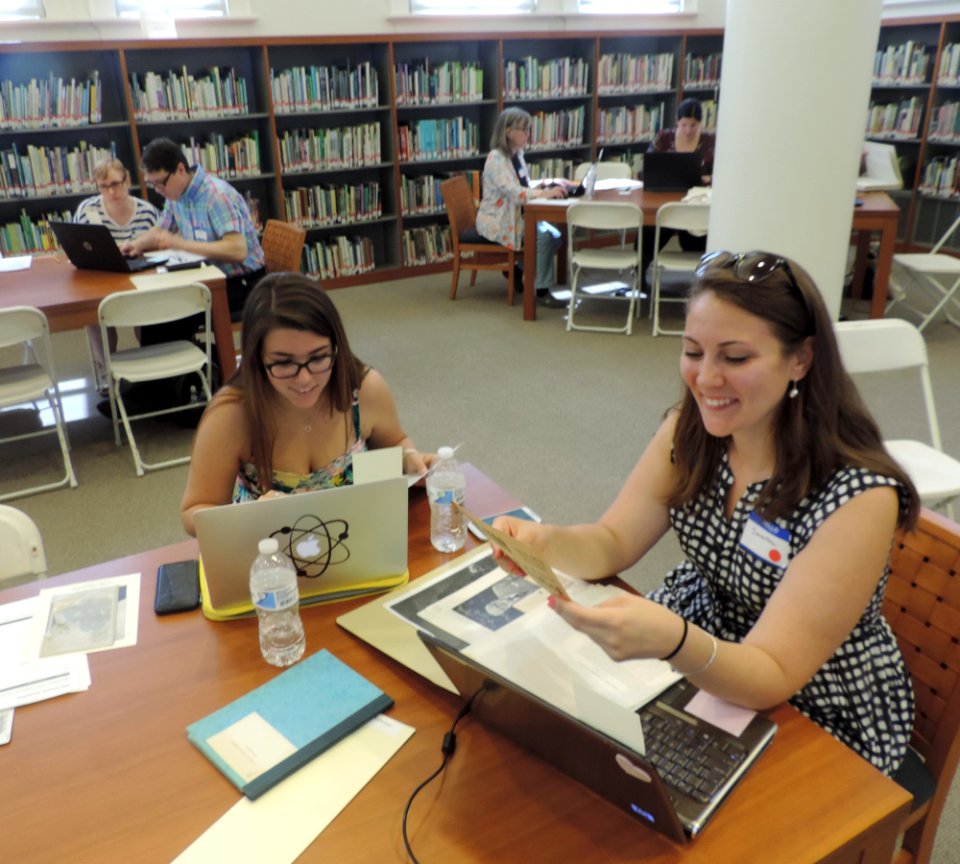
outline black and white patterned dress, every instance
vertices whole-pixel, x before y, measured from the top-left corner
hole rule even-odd
[[[725,456],[711,487],[683,509],[670,510],[671,522],[687,559],[667,576],[664,585],[647,595],[721,639],[738,642],[751,630],[783,576],[784,570],[757,557],[739,543],[763,483],[750,485],[728,521],[723,508],[735,480]],[[868,606],[845,642],[800,691],[789,700],[795,707],[888,775],[896,771],[904,757],[913,725],[914,702],[909,676],[892,631],[880,611],[888,574],[886,567]],[[820,524],[846,502],[869,488],[897,485],[893,479],[860,468],[839,468],[822,488],[807,496],[790,516],[776,520],[777,525],[789,532],[791,559],[805,547]]]

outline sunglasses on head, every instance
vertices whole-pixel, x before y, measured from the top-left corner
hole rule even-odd
[[[786,258],[762,251],[754,251],[743,253],[735,253],[720,250],[703,255],[695,276],[700,277],[719,270],[730,269],[736,278],[752,284],[760,283],[779,270],[783,271],[789,280],[791,287],[801,294],[799,285]]]

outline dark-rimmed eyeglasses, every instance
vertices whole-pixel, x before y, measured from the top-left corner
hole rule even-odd
[[[330,371],[337,353],[335,348],[330,352],[311,356],[308,360],[302,363],[290,360],[285,360],[264,364],[269,375],[276,379],[289,379],[297,377],[302,369],[306,369],[311,374],[321,374]]]
[[[123,188],[127,182],[125,177],[124,180],[105,183],[98,183],[97,186],[98,190],[102,193],[107,192],[112,192]]]
[[[173,173],[172,171],[168,171],[165,177],[160,180],[145,180],[146,185],[158,192],[163,190],[168,182]]]

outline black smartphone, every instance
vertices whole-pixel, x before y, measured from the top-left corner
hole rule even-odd
[[[158,568],[154,608],[156,614],[160,615],[189,610],[197,608],[200,604],[199,568],[197,559],[163,564]]]

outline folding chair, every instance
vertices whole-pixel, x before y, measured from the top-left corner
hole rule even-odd
[[[942,507],[953,517],[952,501],[960,494],[960,461],[943,452],[939,427],[929,372],[926,344],[918,328],[901,318],[838,322],[834,325],[844,366],[850,374],[917,369],[932,445],[917,440],[886,440],[885,445],[893,458],[906,470],[925,504],[938,509]]]
[[[638,206],[630,203],[590,202],[572,203],[567,212],[568,242],[568,256],[570,271],[570,296],[566,329],[605,332],[621,332],[630,335],[640,288],[641,276],[642,212]],[[623,302],[624,277],[630,280],[626,286],[628,306],[625,324],[621,327],[577,324],[575,318],[577,307],[585,298]],[[617,281],[603,283],[603,290],[584,288],[581,284],[584,270],[599,270],[617,273]],[[619,233],[617,245],[593,245],[606,239],[591,236],[595,231]],[[584,237],[589,233],[592,245],[584,245]]]
[[[664,204],[657,210],[654,240],[653,283],[650,313],[653,320],[652,335],[681,335],[683,330],[669,330],[660,326],[660,307],[662,303],[682,304],[686,302],[686,290],[681,291],[674,286],[664,291],[664,276],[687,276],[690,282],[702,256],[701,252],[692,251],[672,250],[667,247],[661,250],[661,231],[668,229],[701,233],[706,233],[709,222],[709,204],[673,202]]]
[[[478,270],[493,270],[505,273],[508,280],[507,301],[510,306],[514,304],[514,289],[515,267],[517,263],[516,251],[483,238],[476,232],[476,206],[474,202],[474,193],[464,175],[457,175],[441,182],[440,191],[448,215],[453,246],[453,267],[450,300],[456,299],[461,268],[471,271],[470,285],[475,285]]]
[[[585,176],[591,165],[596,164],[597,171],[596,176],[596,180],[618,179],[630,179],[634,176],[631,166],[625,162],[611,160],[595,163],[584,162],[580,164],[575,168],[573,180],[577,182],[581,181]]]
[[[893,255],[893,269],[890,286],[893,297],[887,304],[885,315],[899,303],[922,318],[918,328],[921,332],[943,310],[949,323],[960,328],[960,319],[950,314],[950,305],[960,309],[960,259],[939,251],[960,225],[959,216],[928,253],[906,253]],[[907,300],[912,289],[935,303],[929,311],[913,305]]]
[[[42,538],[38,526],[26,513],[7,505],[0,505],[0,549],[4,550],[0,558],[0,582],[28,577],[40,578],[46,574],[47,566]]]
[[[10,435],[0,439],[0,443],[13,442],[55,433],[59,441],[64,467],[64,476],[58,481],[41,484],[0,495],[0,501],[68,486],[76,488],[77,482],[71,460],[61,397],[55,371],[47,319],[43,312],[33,307],[20,306],[0,310],[0,348],[23,345],[23,362],[0,369],[0,407],[10,407],[30,404],[36,413],[39,429]],[[38,400],[46,400],[54,425],[44,428]]]
[[[142,477],[145,471],[190,462],[190,455],[149,464],[141,457],[131,426],[131,421],[195,409],[212,398],[208,375],[212,368],[211,345],[211,297],[209,289],[199,282],[187,285],[119,292],[108,296],[101,301],[98,312],[109,381],[109,398],[116,445],[120,445],[118,414],[132,452],[137,475]],[[122,382],[138,383],[171,378],[196,372],[205,396],[204,400],[129,415],[122,394]],[[181,340],[111,352],[108,342],[108,327],[131,327],[158,324],[190,317],[203,312],[204,324],[201,336],[204,346],[203,350],[191,341]]]

